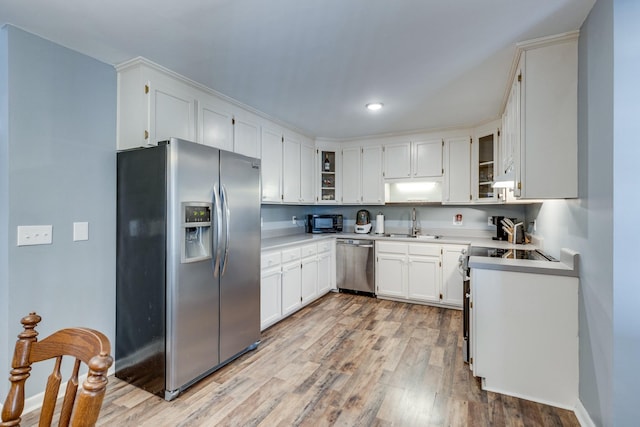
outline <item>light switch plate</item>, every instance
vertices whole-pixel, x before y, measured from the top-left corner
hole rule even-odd
[[[88,222],[73,222],[73,241],[85,241],[89,239]]]
[[[17,246],[39,245],[52,244],[52,225],[37,225],[33,226],[17,226]]]

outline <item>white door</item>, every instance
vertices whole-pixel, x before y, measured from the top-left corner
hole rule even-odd
[[[362,203],[380,204],[384,203],[384,187],[382,175],[383,162],[382,161],[382,146],[362,147],[362,180],[361,184],[362,192]]]
[[[294,139],[287,137],[285,137],[283,145],[283,197],[285,202],[294,203],[300,203],[300,178],[301,174],[300,159],[300,142]]]
[[[399,144],[385,145],[384,150],[384,176],[386,179],[393,178],[409,178],[411,175],[411,144],[409,142]]]
[[[348,204],[361,203],[360,183],[361,177],[361,168],[360,157],[361,151],[360,147],[351,147],[342,149],[342,202]]]
[[[159,141],[167,140],[173,137],[179,138],[191,141],[195,141],[196,137],[195,130],[195,97],[191,93],[182,90],[177,86],[159,86],[159,83],[154,84],[150,82],[150,103],[151,107],[150,116],[150,141],[155,144]]]
[[[198,119],[200,135],[198,141],[206,145],[229,151],[233,151],[234,146],[233,141],[233,117],[231,113],[225,109],[222,105],[218,105],[215,100],[201,99],[199,103],[199,110]]]
[[[443,150],[443,141],[439,139],[435,140],[423,141],[413,143],[414,154],[413,171],[413,177],[438,177],[442,176],[443,170],[442,164]]]
[[[471,140],[469,137],[449,139],[445,141],[445,155],[446,159],[445,178],[445,194],[444,201],[451,203],[468,203],[472,200],[471,191]]]
[[[282,137],[279,132],[269,129],[263,128],[261,141],[262,151],[261,171],[262,175],[262,202],[282,202],[281,182],[282,160]]]
[[[282,269],[282,316],[284,317],[298,309],[301,305],[301,273],[300,262],[285,264]]]
[[[442,271],[442,302],[448,304],[453,305],[458,307],[462,307],[463,301],[463,280],[458,268],[459,257],[464,246],[443,246],[442,264],[443,262]]]
[[[314,190],[314,180],[315,172],[314,168],[315,162],[315,151],[313,147],[301,143],[300,150],[300,201],[304,203],[313,203],[315,199]]]
[[[304,258],[301,263],[301,292],[302,304],[305,304],[315,298],[318,293],[317,286],[318,288],[318,261],[316,257]]]
[[[408,298],[422,301],[435,302],[439,302],[440,276],[440,262],[439,257],[423,256],[410,256],[408,260]]]
[[[259,148],[260,148],[259,139],[260,134],[259,129],[259,125],[251,120],[251,119],[236,115],[234,118],[234,152],[247,156],[256,158],[260,157]]]
[[[331,261],[331,252],[327,252],[318,255],[318,294],[322,295],[330,291],[332,284],[331,278],[332,274]]]
[[[281,318],[282,299],[281,294],[281,272],[280,267],[271,269],[261,272],[261,329],[264,329],[276,322]]]
[[[379,253],[377,257],[376,282],[378,295],[400,298],[406,298],[407,294],[405,284],[405,272],[406,256],[393,254]]]

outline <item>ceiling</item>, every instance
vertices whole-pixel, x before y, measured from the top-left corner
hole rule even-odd
[[[579,29],[596,0],[207,0],[121,0],[99,1],[75,0],[0,0],[0,24],[9,23],[110,64],[116,64],[141,56],[216,90],[313,136],[338,139],[475,125],[497,117],[501,108],[516,42]],[[374,114],[366,110],[365,103],[383,101],[384,108]]]

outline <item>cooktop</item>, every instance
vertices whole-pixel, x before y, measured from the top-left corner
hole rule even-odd
[[[540,260],[545,261],[558,261],[558,260],[538,250],[532,249],[518,249],[500,248],[478,247],[472,246],[470,249],[469,256],[478,256],[499,258],[512,259]]]

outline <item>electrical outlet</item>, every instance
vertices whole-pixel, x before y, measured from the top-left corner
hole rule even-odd
[[[491,216],[489,216],[487,221],[487,225],[489,225],[489,226],[493,225],[493,217]]]
[[[296,225],[297,216],[296,218],[296,216],[292,216],[292,224],[295,225]]]

